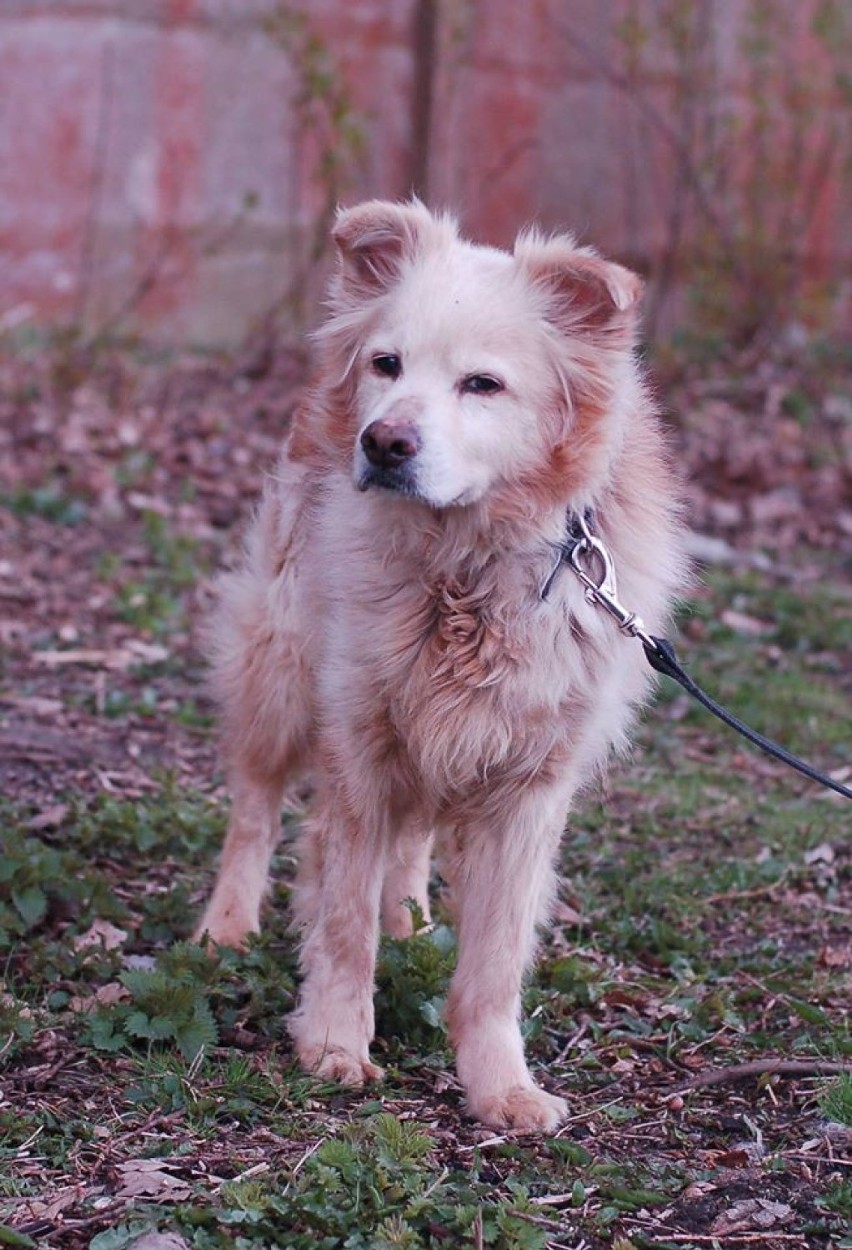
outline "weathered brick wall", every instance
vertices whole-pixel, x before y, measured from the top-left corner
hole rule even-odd
[[[602,5],[594,0],[532,0],[523,6],[470,0],[442,25],[429,186],[436,198],[456,205],[472,228],[505,245],[519,222],[533,216],[549,227],[567,227],[650,275],[655,324],[668,329],[693,311],[696,302],[738,305],[754,296],[756,311],[789,287],[795,300],[788,319],[809,318],[852,332],[852,235],[847,226],[852,200],[852,101],[848,73],[852,60],[852,10],[844,0],[822,6],[816,1],[707,0],[701,5],[660,0],[629,0]],[[505,21],[491,21],[498,6]]]
[[[312,0],[308,22],[286,20],[291,7],[257,0],[64,0],[52,4],[9,0],[0,4],[0,244],[3,274],[0,313],[15,321],[31,304],[40,317],[85,318],[89,324],[115,323],[201,340],[233,339],[243,333],[249,321],[277,301],[295,301],[311,258],[314,224],[328,197],[350,184],[355,194],[399,195],[406,188],[411,60],[409,49],[410,0],[351,4]],[[318,80],[333,65],[343,76],[354,119],[370,118],[367,141],[342,145],[323,113],[335,90],[305,79],[306,72]],[[346,179],[324,168],[335,154],[347,161]],[[283,13],[278,39],[267,24]],[[359,61],[370,67],[364,76],[354,72]]]
[[[837,98],[807,25],[815,3],[777,0],[801,26],[795,38],[776,39],[773,55],[790,57],[791,82],[804,56],[818,87],[802,130],[813,149],[812,164],[791,164],[786,188],[779,152],[788,118],[777,120],[775,157],[760,152],[768,130],[754,113],[779,107],[765,52],[744,54],[750,0],[708,0],[700,9],[711,59],[695,48],[697,96],[716,90],[728,131],[684,163],[690,83],[672,49],[671,2],[644,0],[355,0],[0,0],[0,328],[30,318],[136,330],[165,339],[233,342],[273,306],[294,317],[315,298],[316,244],[334,200],[404,195],[416,187],[431,201],[455,207],[472,233],[507,243],[520,223],[536,217],[548,228],[565,226],[668,281],[666,267],[689,259],[683,237],[705,238],[714,230],[759,236],[743,190],[765,178],[774,205],[766,214],[766,246],[794,238],[811,274],[847,276],[852,254],[841,173],[851,104]],[[724,151],[735,153],[726,187],[707,165]],[[834,293],[836,316],[849,306],[845,306],[842,279]]]

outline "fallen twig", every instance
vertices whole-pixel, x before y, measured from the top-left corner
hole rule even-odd
[[[764,1059],[700,1073],[681,1088],[681,1094],[695,1089],[712,1086],[754,1076],[768,1075],[814,1075],[818,1076],[852,1074],[852,1063],[814,1060],[800,1060]]]
[[[738,891],[734,890],[710,895],[703,900],[705,903],[715,905],[722,903],[743,901],[763,896],[771,895],[779,890],[789,880],[790,873],[786,871],[776,881],[751,889]]]
[[[716,1246],[723,1242],[735,1244],[755,1244],[765,1247],[770,1239],[774,1242],[779,1241],[786,1241],[804,1246],[808,1244],[804,1235],[763,1230],[754,1232],[701,1234],[690,1233],[686,1234],[663,1232],[656,1230],[655,1235],[662,1237],[666,1242],[704,1243]]]

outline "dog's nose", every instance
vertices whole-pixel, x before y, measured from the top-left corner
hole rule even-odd
[[[395,468],[416,455],[421,445],[421,439],[417,426],[409,420],[379,419],[371,423],[361,434],[361,445],[367,458],[372,465],[381,468]]]

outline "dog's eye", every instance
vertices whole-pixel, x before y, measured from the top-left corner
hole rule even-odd
[[[375,372],[392,379],[396,379],[402,374],[402,365],[400,357],[394,354],[384,353],[376,355],[372,359],[372,366]]]
[[[491,395],[504,390],[503,384],[497,379],[489,375],[470,375],[462,380],[461,389],[463,393],[482,395]]]

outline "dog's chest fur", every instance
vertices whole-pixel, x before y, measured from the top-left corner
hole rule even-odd
[[[427,557],[416,563],[406,549],[378,558],[368,543],[361,546],[352,542],[347,594],[329,609],[336,622],[328,637],[322,702],[338,737],[362,754],[362,767],[388,778],[392,787],[415,790],[440,808],[497,787],[550,780],[584,732],[597,673],[606,661],[592,634],[581,628],[563,595],[541,604],[539,591],[547,561],[544,543],[538,567],[506,552],[481,561],[458,561],[452,572],[431,567]]]
[[[571,694],[570,665],[557,613],[546,619],[525,596],[513,604],[493,600],[487,595],[452,580],[436,583],[428,592],[430,623],[407,671],[400,671],[396,688],[388,690],[390,715],[401,747],[420,775],[451,797],[472,787],[525,782],[544,771],[566,745],[572,722],[566,713]],[[574,710],[575,716],[586,712],[582,698]],[[544,677],[542,655],[551,657]],[[567,661],[559,672],[559,657]]]

